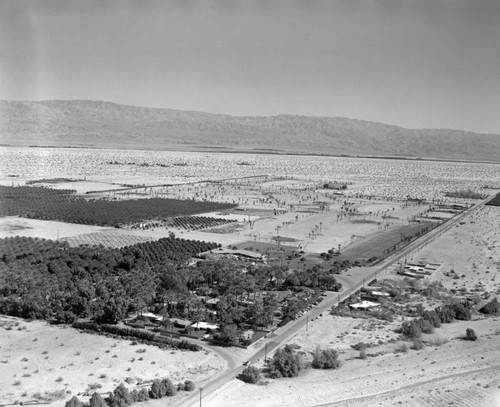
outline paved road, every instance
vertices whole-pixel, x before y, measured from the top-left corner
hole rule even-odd
[[[272,351],[288,342],[301,329],[307,329],[308,321],[322,313],[328,312],[331,308],[344,300],[374,279],[386,272],[386,269],[410,254],[422,248],[440,236],[487,202],[490,198],[484,200],[447,221],[405,247],[389,256],[376,266],[364,269],[363,272],[353,272],[339,278],[343,284],[343,290],[338,293],[329,293],[321,303],[303,316],[278,329],[271,335],[260,340],[261,346],[248,360],[253,363],[264,357],[265,351],[269,355]],[[222,386],[241,373],[244,368],[241,362],[237,364],[235,358],[231,357],[230,349],[209,347],[229,361],[228,368],[204,386],[201,395],[204,397]],[[199,405],[200,393],[196,392],[178,401],[177,406],[188,407]]]

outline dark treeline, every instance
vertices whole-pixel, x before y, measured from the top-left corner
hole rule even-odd
[[[60,323],[70,323],[79,318],[89,318],[97,321],[114,323],[121,320],[129,313],[143,310],[157,298],[172,290],[187,289],[187,282],[178,283],[184,279],[181,263],[194,254],[215,248],[217,244],[173,238],[163,238],[158,241],[139,244],[121,249],[109,249],[102,247],[88,247],[84,246],[73,248],[64,243],[29,238],[15,237],[0,240],[0,313],[27,318],[53,320]]]
[[[23,186],[19,187],[0,186],[0,216],[8,216],[17,215],[35,219],[52,220],[74,223],[104,226],[115,226],[155,219],[159,219],[181,215],[189,215],[227,209],[236,205],[213,202],[202,202],[191,200],[181,200],[157,198],[116,201],[111,201],[104,199],[97,200],[93,199],[88,200],[82,197],[75,195],[73,190],[56,190],[48,188]]]
[[[287,266],[282,267],[259,264],[239,263],[229,260],[200,261],[188,264],[188,260],[200,253],[216,248],[217,244],[168,237],[154,242],[142,243],[120,249],[108,249],[101,246],[81,246],[73,249],[66,243],[21,237],[0,239],[0,313],[26,318],[50,320],[59,323],[72,323],[78,319],[86,319],[101,323],[116,323],[133,314],[150,311],[162,316],[165,329],[171,327],[170,318],[179,318],[217,323],[221,328],[218,340],[234,343],[239,329],[266,327],[273,323],[273,316],[279,305],[277,291],[290,288],[295,291],[302,291],[304,287],[334,289],[341,287],[331,271],[320,268],[289,270]],[[305,306],[307,298],[301,295],[283,306],[283,315],[294,316]]]

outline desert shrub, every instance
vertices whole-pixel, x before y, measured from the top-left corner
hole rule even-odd
[[[470,328],[467,328],[466,331],[466,340],[475,341],[477,340],[477,336],[474,330]]]
[[[297,377],[301,368],[300,358],[296,353],[291,346],[285,344],[285,347],[278,349],[275,353],[273,357],[270,361],[268,367],[268,373],[271,378],[290,377]]]
[[[131,402],[132,404],[137,402],[138,396],[138,390],[136,389],[132,389],[134,390],[130,391],[130,396]]]
[[[141,402],[146,401],[150,399],[148,389],[144,388],[141,388],[137,396],[137,402]]]
[[[499,312],[500,310],[500,304],[496,297],[479,309],[479,313],[480,312],[484,314],[495,314]]]
[[[194,390],[195,389],[195,385],[193,381],[187,380],[184,383],[184,390],[190,392]]]
[[[72,398],[68,400],[65,404],[65,407],[83,407],[83,403],[75,396],[72,397]]]
[[[163,397],[166,393],[166,391],[160,379],[154,379],[149,392],[149,397],[152,399],[158,399]]]
[[[422,319],[423,319],[429,322],[432,326],[437,328],[441,326],[441,321],[439,317],[435,311],[424,311],[421,315]]]
[[[402,344],[402,345],[395,349],[395,353],[407,353],[409,349],[407,344]]]
[[[131,405],[133,401],[129,391],[122,383],[118,385],[106,400],[106,404],[110,407],[125,407]]]
[[[150,389],[149,394],[150,398],[154,399],[158,399],[167,396],[171,396],[175,395],[177,390],[175,386],[171,380],[167,378],[161,380],[157,379],[154,380]]]
[[[238,379],[242,380],[243,382],[248,383],[254,384],[259,382],[260,380],[260,370],[257,368],[253,366],[247,366],[238,377]]]
[[[362,351],[368,348],[369,346],[369,345],[363,342],[359,342],[351,346],[351,348],[356,349],[354,350]]]
[[[448,340],[448,339],[438,336],[435,337],[430,339],[428,343],[432,346],[441,346],[449,341]]]
[[[456,304],[452,304],[452,306],[454,313],[455,319],[460,320],[469,320],[471,319],[471,315],[470,308],[467,306],[461,303],[454,303]]]
[[[165,395],[168,397],[174,396],[175,395],[177,391],[176,387],[172,381],[170,379],[166,378],[162,380],[162,383],[164,387],[166,392]]]
[[[402,293],[401,289],[400,289],[396,287],[392,287],[387,290],[387,291],[391,297],[391,298],[395,298],[399,297]]]
[[[338,352],[333,349],[322,349],[318,346],[313,356],[312,367],[316,369],[335,369],[340,367],[340,362],[338,358]]]
[[[106,403],[99,393],[95,392],[94,392],[89,401],[89,407],[107,407]]]
[[[448,306],[447,306],[436,307],[435,311],[439,318],[442,323],[449,323],[453,321],[454,319],[454,313],[452,309]]]
[[[401,332],[403,335],[410,339],[419,338],[422,336],[422,332],[419,326],[412,321],[404,321],[402,325]]]
[[[366,351],[362,350],[364,351],[360,351],[359,356],[360,359],[367,359],[368,356],[367,355]]]
[[[423,349],[424,345],[423,341],[420,339],[416,339],[413,341],[412,348],[415,350],[419,350]]]

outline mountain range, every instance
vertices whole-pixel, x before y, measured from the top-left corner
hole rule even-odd
[[[280,115],[267,117],[251,116],[244,117],[189,111],[129,106],[108,102],[80,100],[63,101],[53,100],[49,101],[0,101],[0,141],[2,145],[72,147],[118,148],[164,150],[260,152],[362,156],[375,156],[500,162],[500,134],[481,134],[459,130],[441,129],[410,129],[374,122],[337,117],[316,117],[293,115]]]

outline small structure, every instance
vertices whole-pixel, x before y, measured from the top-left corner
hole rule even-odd
[[[205,301],[205,304],[207,308],[214,309],[219,302],[221,300],[218,298],[210,298]]]
[[[164,318],[161,316],[153,313],[147,312],[141,314],[140,315],[149,319],[150,320],[158,322],[162,321]]]
[[[417,261],[419,262],[406,263],[404,267],[397,273],[409,277],[422,279],[427,278],[431,275],[442,266],[438,263],[431,263],[424,261]]]
[[[190,325],[193,329],[204,330],[210,329],[211,330],[216,330],[220,327],[219,326],[215,324],[211,324],[204,321],[198,321],[200,322],[195,322]]]
[[[379,303],[373,302],[364,300],[366,301],[362,301],[359,303],[349,305],[349,306],[351,309],[360,310],[367,310],[379,307],[380,305]]]
[[[254,331],[250,329],[244,331],[239,335],[239,339],[243,341],[250,341],[253,336],[254,332]]]
[[[185,329],[187,327],[192,324],[192,321],[186,320],[187,319],[174,318],[170,318],[170,320],[174,325],[174,326]]]
[[[200,253],[198,257],[212,260],[221,259],[228,259],[244,261],[248,261],[266,263],[267,259],[265,255],[247,250],[240,249],[236,250],[230,249],[224,249],[220,248],[217,250],[211,250],[207,252]]]

